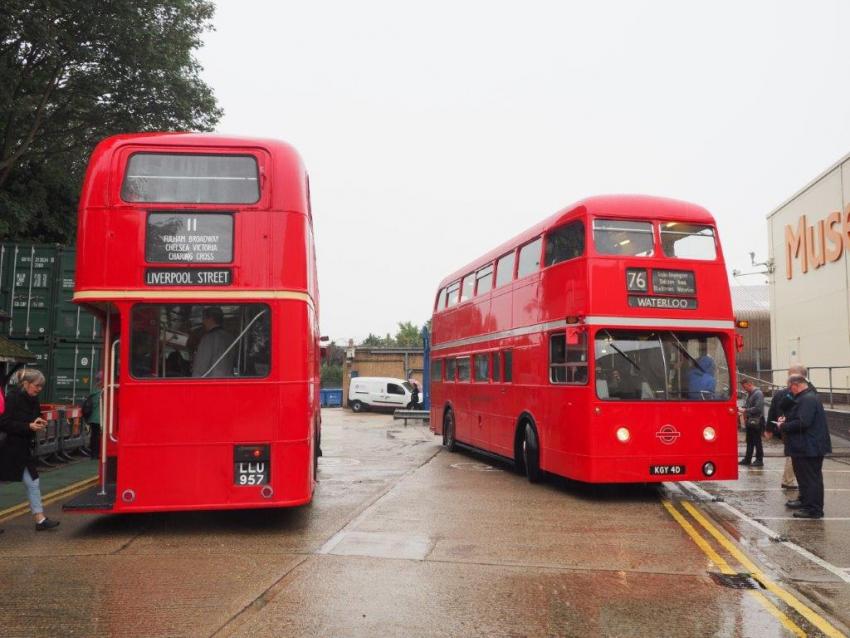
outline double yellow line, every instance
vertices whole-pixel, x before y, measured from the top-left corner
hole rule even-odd
[[[54,491],[49,493],[42,498],[42,504],[47,505],[96,484],[99,478],[95,476]],[[29,510],[29,504],[25,502],[0,511],[0,522],[2,522],[20,515]]]
[[[747,556],[737,547],[691,503],[687,501],[680,501],[681,505],[702,528],[721,546],[757,581],[763,585],[765,589],[792,609],[809,623],[829,638],[843,638],[844,634],[831,625],[827,620],[773,581]],[[664,499],[662,503],[669,513],[710,560],[725,574],[729,575],[737,573],[675,506],[670,500]],[[759,601],[771,615],[778,619],[783,626],[795,635],[804,638],[808,634],[772,600],[757,590],[747,590],[749,594]]]

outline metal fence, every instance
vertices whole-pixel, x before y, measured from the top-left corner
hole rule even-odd
[[[850,371],[850,365],[843,366],[807,366],[809,377],[826,404],[832,409],[850,409],[850,388],[846,383],[847,375],[844,375],[844,381],[842,381],[840,371]],[[750,378],[758,385],[771,391],[780,388],[785,387],[785,383],[773,383],[774,373],[779,373],[784,378],[787,373],[787,368],[760,370],[754,375],[739,373],[739,377]]]

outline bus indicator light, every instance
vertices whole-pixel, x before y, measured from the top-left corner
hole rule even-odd
[[[716,471],[715,465],[711,462],[706,462],[702,468],[703,473],[706,477],[710,477],[714,475]]]

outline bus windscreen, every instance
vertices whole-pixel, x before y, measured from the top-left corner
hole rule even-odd
[[[667,331],[632,331],[603,329],[597,332],[595,341],[596,383],[597,396],[601,399],[640,401],[724,401],[729,399],[730,383],[728,366],[724,349],[719,337],[713,334]]]

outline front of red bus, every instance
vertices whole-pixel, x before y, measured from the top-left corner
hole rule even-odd
[[[588,241],[589,312],[582,319],[587,329],[593,382],[588,422],[591,433],[585,440],[588,454],[583,479],[593,482],[645,482],[737,479],[737,431],[734,362],[736,342],[728,280],[714,220],[706,210],[694,205],[667,199],[643,197],[612,197],[587,201]]]

